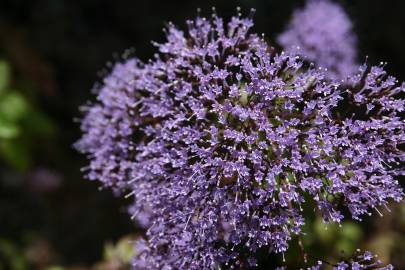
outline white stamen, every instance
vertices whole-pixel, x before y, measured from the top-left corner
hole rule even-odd
[[[126,195],[125,194],[125,199],[129,198],[130,197],[135,194],[135,191],[133,191],[131,192]]]

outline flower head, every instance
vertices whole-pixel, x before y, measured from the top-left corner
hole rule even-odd
[[[339,208],[346,205],[355,219],[387,203],[389,199],[401,200],[403,195],[395,177],[401,173],[400,164],[405,155],[398,145],[404,142],[404,125],[399,116],[405,102],[395,96],[405,88],[385,73],[382,66],[361,69],[359,75],[353,76],[342,85],[328,80],[328,75],[309,67],[296,55],[289,53],[277,54],[265,41],[249,31],[253,25],[252,18],[233,17],[226,25],[215,13],[211,19],[199,17],[193,21],[188,21],[188,30],[183,32],[170,23],[167,29],[167,42],[156,45],[160,51],[153,60],[143,65],[134,59],[118,65],[106,80],[99,93],[99,103],[90,107],[82,125],[85,134],[79,144],[79,148],[91,157],[89,178],[99,178],[107,185],[126,190],[136,198],[131,211],[134,215],[147,211],[150,221],[147,233],[149,246],[142,255],[142,260],[151,262],[149,269],[211,269],[223,264],[256,266],[255,253],[264,248],[276,253],[286,252],[291,236],[300,234],[305,220],[302,214],[305,194],[311,195],[326,222],[339,222],[344,217]]]
[[[330,76],[337,79],[341,79],[356,72],[357,68],[356,60],[356,39],[352,29],[352,24],[342,7],[329,0],[308,0],[304,8],[296,10],[293,15],[292,19],[286,30],[278,38],[278,42],[286,49],[291,50],[295,50],[309,60],[315,62],[317,65],[328,69]]]

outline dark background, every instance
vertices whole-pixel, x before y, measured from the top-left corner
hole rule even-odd
[[[99,184],[86,181],[79,169],[86,164],[85,158],[73,149],[72,145],[80,136],[79,125],[72,120],[80,116],[78,107],[92,98],[90,91],[96,81],[100,81],[100,75],[108,71],[107,63],[117,61],[126,48],[135,48],[134,55],[146,61],[156,51],[149,41],[164,41],[162,28],[169,20],[184,28],[186,19],[192,18],[197,14],[196,9],[201,8],[202,14],[209,15],[212,6],[216,6],[218,13],[226,18],[233,16],[237,5],[247,14],[250,8],[256,8],[254,32],[265,33],[270,42],[283,30],[294,8],[303,5],[304,1],[283,0],[175,1],[163,0],[151,1],[49,0],[30,1],[24,0],[0,0],[0,59],[7,61],[12,69],[10,87],[22,93],[34,109],[43,115],[51,131],[45,134],[39,132],[27,133],[24,143],[30,147],[20,158],[28,161],[21,165],[3,159],[0,163],[0,269],[36,269],[43,269],[51,265],[78,266],[88,267],[105,258],[102,251],[107,240],[114,242],[126,235],[138,232],[125,213],[126,201],[115,198],[109,190],[99,191]],[[401,80],[405,80],[405,1],[399,0],[346,0],[338,2],[345,7],[354,24],[354,29],[358,37],[359,61],[364,62],[367,56],[371,65],[387,60],[390,73]],[[398,269],[405,269],[405,263],[400,254],[405,250],[398,239],[404,240],[404,223],[396,220],[405,214],[403,207],[393,205],[394,213],[385,217],[388,221],[366,221],[363,225],[355,224],[363,236],[357,240],[365,247],[376,246],[385,248],[382,252],[384,258],[400,265]],[[383,240],[374,240],[380,233]]]

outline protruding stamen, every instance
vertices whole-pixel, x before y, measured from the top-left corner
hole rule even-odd
[[[131,192],[126,195],[125,194],[125,199],[129,198],[130,197],[135,194],[135,191],[133,191]]]

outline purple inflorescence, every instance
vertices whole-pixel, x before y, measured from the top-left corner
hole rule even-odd
[[[393,266],[389,264],[384,266],[382,262],[378,258],[377,260],[377,255],[373,255],[370,251],[366,251],[362,254],[358,249],[355,254],[350,259],[333,264],[329,262],[319,261],[314,265],[306,268],[308,270],[321,270],[327,268],[327,269],[340,270],[368,270],[366,269],[373,270],[394,270]],[[286,270],[286,267],[279,267],[275,270]]]
[[[296,50],[298,46],[298,52],[304,56],[309,60],[314,62],[320,66],[328,69],[329,75],[337,79],[342,79],[352,74],[357,71],[356,54],[357,54],[356,45],[356,39],[352,29],[352,24],[349,17],[347,16],[342,7],[328,0],[309,0],[304,8],[296,10],[288,27],[278,38],[278,42],[288,50]]]
[[[400,201],[404,195],[395,178],[402,173],[401,163],[405,156],[398,146],[404,142],[404,122],[399,118],[404,109],[404,101],[396,97],[405,87],[386,74],[382,66],[360,68],[359,73],[340,84],[329,79],[328,74],[307,66],[298,56],[287,53],[277,53],[261,38],[248,32],[253,25],[252,18],[233,17],[227,25],[215,13],[211,19],[198,17],[193,21],[188,21],[188,30],[183,32],[169,23],[166,43],[156,45],[159,50],[154,59],[144,64],[132,59],[116,66],[99,91],[97,103],[86,107],[87,114],[82,123],[83,136],[76,146],[90,157],[88,176],[136,198],[130,211],[147,230],[148,246],[143,249],[142,257],[134,261],[135,269],[216,269],[223,264],[237,267],[256,266],[255,253],[263,248],[275,253],[284,253],[292,236],[301,234],[301,227],[305,222],[301,209],[305,203],[304,195],[314,201],[326,222],[340,222],[343,217],[340,206],[346,206],[355,220],[387,204],[390,199]]]
[[[368,269],[381,270],[394,270],[393,266],[389,264],[390,265],[383,266],[382,262],[376,258],[377,256],[368,251],[362,253],[358,250],[356,254],[351,259],[346,261],[342,261],[338,263],[333,265],[332,270],[364,270]],[[306,269],[310,270],[319,270],[324,269],[325,262],[318,261],[316,265]]]
[[[135,59],[131,59],[124,63],[117,64],[114,68],[113,72],[103,80],[103,86],[98,90],[97,97],[97,103],[87,105],[83,108],[86,113],[85,117],[82,121],[81,128],[85,133],[79,142],[76,143],[76,147],[89,155],[90,163],[87,169],[89,173],[87,175],[90,180],[100,180],[105,186],[114,187],[119,190],[128,179],[129,173],[134,165],[133,153],[136,147],[138,128],[144,120],[132,111],[137,105],[138,93],[132,90],[137,87],[143,87],[140,83],[139,79],[145,70],[141,68],[141,62]]]

